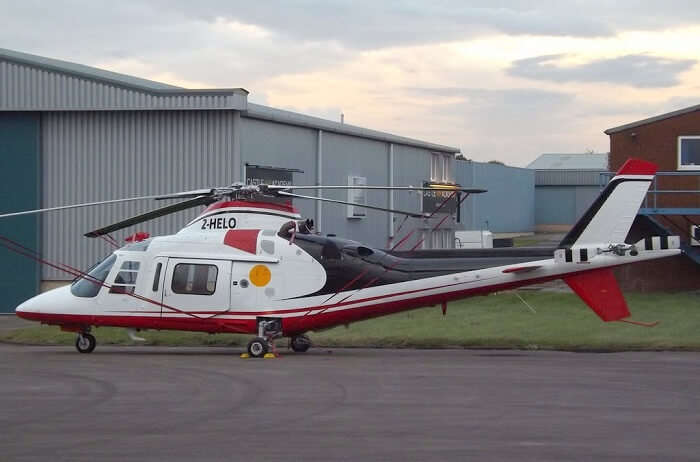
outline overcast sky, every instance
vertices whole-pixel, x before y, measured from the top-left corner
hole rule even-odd
[[[243,87],[250,91],[250,101],[336,120],[343,111],[345,122],[460,148],[466,157],[481,161],[498,160],[522,167],[544,152],[608,152],[610,143],[602,130],[700,102],[700,4],[696,1],[526,1],[522,0],[452,1],[301,0],[297,1],[180,1],[78,0],[57,2],[0,0],[3,19],[0,31],[0,47],[67,60],[190,88]]]

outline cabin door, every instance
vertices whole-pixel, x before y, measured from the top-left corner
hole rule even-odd
[[[200,317],[206,317],[218,314],[229,310],[231,291],[231,276],[232,262],[224,260],[194,259],[168,258],[163,287],[163,304],[161,316],[186,317],[193,315]]]

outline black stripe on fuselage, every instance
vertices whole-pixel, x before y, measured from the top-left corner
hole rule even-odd
[[[651,179],[625,178],[614,178],[611,181],[589,208],[562,240],[559,247],[571,247],[578,239],[605,202],[616,188],[624,182],[632,181],[633,182],[651,182]]]
[[[367,247],[353,241],[314,235],[296,234],[294,243],[300,247],[321,264],[326,272],[327,278],[325,285],[319,291],[303,296],[334,294],[343,290],[354,290],[374,286],[378,286],[493,267],[524,263],[543,259],[552,258],[555,248],[509,248],[487,249],[454,249],[401,252],[388,252]]]

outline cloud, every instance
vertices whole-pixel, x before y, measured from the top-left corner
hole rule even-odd
[[[417,0],[389,0],[378,2],[374,0],[288,0],[246,1],[212,0],[205,2],[193,2],[186,0],[160,0],[161,8],[179,12],[190,17],[212,22],[221,17],[268,28],[294,40],[311,41],[336,41],[345,47],[363,50],[398,46],[466,40],[494,34],[587,37],[611,37],[625,30],[658,30],[694,24],[700,20],[700,11],[693,0],[668,0],[661,2],[650,0],[622,0],[615,2],[604,0],[589,0],[582,2],[553,0],[534,2],[523,0],[440,0],[428,2]]]
[[[557,54],[540,56],[518,60],[513,62],[507,72],[513,76],[536,80],[542,80],[556,82],[596,82],[627,85],[643,88],[671,87],[679,84],[679,74],[692,68],[698,61],[693,59],[674,59],[641,54],[629,55],[608,59],[599,59],[582,64],[565,66],[559,63],[566,55]]]

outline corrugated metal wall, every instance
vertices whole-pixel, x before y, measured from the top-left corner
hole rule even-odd
[[[542,229],[548,229],[553,225],[573,225],[588,208],[599,194],[602,187],[609,179],[604,170],[575,170],[571,169],[551,170],[535,170],[535,194],[536,202],[535,215],[536,225]]]
[[[241,122],[241,154],[243,162],[253,164],[303,170],[303,173],[293,173],[293,182],[298,185],[314,185],[316,172],[317,130],[242,117]],[[307,200],[296,199],[293,203],[304,217],[314,218],[314,204]],[[314,195],[316,191],[305,191],[300,194]]]
[[[44,113],[42,117],[42,206],[47,207],[169,192],[231,184],[235,166],[233,162],[233,111],[129,111],[125,112],[66,112]],[[43,254],[46,258],[85,269],[112,250],[103,240],[82,237],[85,232],[165,204],[154,201],[134,202],[48,213],[42,217]],[[199,212],[198,208],[158,219],[114,234],[120,239],[137,229],[160,235],[173,233]],[[69,278],[65,274],[44,265],[42,278],[51,280]]]
[[[247,101],[246,96],[235,91],[209,90],[204,91],[180,90],[143,90],[105,83],[65,73],[55,72],[31,66],[0,60],[0,110],[77,110],[81,109],[96,110],[123,109],[244,109]]]
[[[494,232],[504,233],[515,232],[532,232],[535,228],[535,189],[534,185],[535,177],[533,170],[505,166],[496,164],[462,161],[457,161],[455,170],[457,181],[461,186],[488,189],[487,193],[472,195],[462,204],[461,219],[465,229],[488,229]]]
[[[388,185],[388,143],[332,133],[323,133],[323,181],[327,184],[348,185],[348,176],[358,176],[367,178],[367,185]],[[347,207],[342,205],[325,204],[323,210],[323,225],[326,232],[353,239],[380,248],[386,246],[388,225],[388,213],[374,210],[366,210],[366,218],[358,219],[347,218]],[[388,194],[384,191],[366,191],[367,204],[388,207]],[[324,196],[335,199],[348,200],[347,191],[324,191]]]
[[[251,118],[243,116],[242,120],[241,139],[242,158],[244,162],[279,167],[300,169],[305,172],[293,174],[295,184],[316,185],[316,158],[318,130]],[[368,185],[387,185],[389,181],[389,143],[355,136],[323,132],[322,139],[322,183],[329,185],[346,185],[349,175],[366,177]],[[322,218],[321,229],[323,233],[331,233],[381,248],[387,247],[389,213],[368,210],[365,219],[347,219],[345,205],[322,204]],[[429,179],[431,150],[394,144],[394,185],[422,185],[423,181]],[[418,212],[422,208],[419,193],[395,192],[395,208]],[[367,196],[368,204],[388,207],[388,193],[383,191],[368,191]],[[295,198],[294,204],[303,216],[313,218],[315,214],[314,202]],[[411,229],[427,227],[423,220],[410,219],[402,228],[398,238],[404,237]],[[347,200],[347,191],[322,191],[321,196],[334,199]],[[412,238],[402,243],[402,249],[408,249],[421,237],[421,233],[414,233]],[[403,220],[403,215],[395,215],[396,229]],[[440,228],[449,229],[454,226],[449,219]],[[300,193],[311,195],[317,194],[314,190]]]
[[[573,225],[583,214],[590,206],[599,195],[601,190],[599,186],[536,186],[535,191],[536,204],[535,213],[536,225]]]
[[[597,186],[605,184],[607,178],[600,176],[605,171],[597,170],[535,170],[535,182],[536,186],[544,185],[551,186],[560,185],[567,186],[586,185]]]

